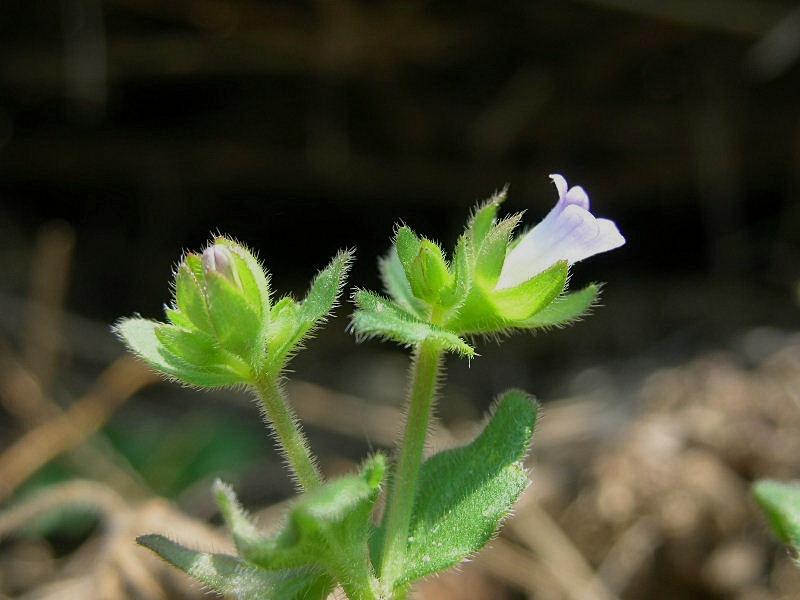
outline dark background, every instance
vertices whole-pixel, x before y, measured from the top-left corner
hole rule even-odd
[[[479,345],[480,358],[468,365],[451,360],[451,403],[442,403],[443,419],[476,418],[500,390],[516,384],[547,400],[612,381],[622,391],[656,367],[678,364],[709,350],[738,347],[754,326],[790,330],[797,327],[796,287],[800,269],[800,13],[791,2],[736,0],[642,2],[634,0],[503,2],[416,1],[412,2],[203,0],[3,0],[0,28],[0,327],[10,349],[24,343],[25,299],[35,287],[36,245],[53,230],[65,240],[66,314],[55,396],[62,403],[104,364],[122,351],[107,329],[118,317],[135,313],[160,319],[172,268],[184,249],[197,249],[216,231],[234,236],[260,252],[279,291],[301,293],[312,275],[341,247],[358,248],[351,285],[378,287],[376,260],[388,247],[394,224],[402,220],[421,233],[452,245],[474,203],[509,183],[508,211],[527,210],[526,223],[536,223],[556,200],[548,173],[560,173],[589,191],[595,214],[616,220],[627,239],[626,247],[575,266],[572,282],[606,281],[602,307],[589,319],[571,329]],[[403,351],[373,342],[358,347],[345,331],[350,305],[345,302],[332,322],[294,363],[297,377],[380,402],[399,402],[406,360]],[[160,387],[120,413],[117,427],[147,429],[148,418],[164,424],[195,410],[221,411],[220,399]],[[312,440],[356,460],[365,448],[312,428]],[[274,491],[252,484],[249,499],[265,502],[289,491],[284,481]],[[266,438],[255,444],[278,467]],[[253,409],[242,403],[236,414],[255,422]],[[10,419],[0,432],[15,436]]]
[[[77,253],[68,305],[75,312],[107,321],[136,310],[154,316],[165,299],[164,281],[182,249],[200,246],[212,231],[226,231],[258,249],[281,287],[296,290],[339,246],[357,246],[359,258],[353,282],[375,286],[375,257],[386,249],[394,223],[401,219],[430,236],[452,244],[472,204],[510,183],[509,210],[528,209],[528,223],[543,217],[555,198],[547,174],[557,171],[588,189],[598,214],[616,219],[629,242],[624,249],[576,268],[575,281],[608,280],[607,305],[594,319],[607,335],[590,343],[621,356],[644,351],[680,335],[681,346],[720,340],[748,324],[791,320],[800,231],[797,191],[799,154],[797,36],[770,32],[787,7],[779,2],[654,3],[650,10],[625,1],[472,3],[83,1],[4,2],[0,62],[0,174],[4,255],[22,254],[41,223],[60,218],[75,228]],[[24,259],[6,262],[2,283],[10,291],[24,286]]]

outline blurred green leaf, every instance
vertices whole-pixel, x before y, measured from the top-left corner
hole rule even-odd
[[[324,574],[305,569],[291,570],[270,570],[258,569],[235,557],[222,554],[213,554],[191,550],[160,535],[146,535],[137,538],[138,543],[154,552],[164,560],[220,594],[241,600],[324,600],[334,587],[333,582]]]
[[[755,483],[753,487],[753,494],[768,518],[774,532],[782,542],[792,545],[796,552],[800,552],[800,482],[785,483],[771,480],[763,480]]]
[[[242,472],[262,459],[265,446],[261,424],[229,410],[207,409],[201,412],[193,411],[178,419],[168,415],[137,415],[137,427],[130,427],[127,423],[113,421],[107,429],[107,434],[113,445],[140,474],[147,484],[159,495],[172,498],[177,496],[195,483],[205,481],[222,472],[233,474]]]

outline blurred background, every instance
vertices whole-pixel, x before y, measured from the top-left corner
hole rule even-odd
[[[800,265],[800,8],[780,0],[569,0],[489,2],[418,1],[94,0],[4,0],[0,30],[0,598],[199,598],[204,592],[133,545],[135,535],[159,530],[201,548],[228,548],[208,487],[217,475],[232,482],[266,528],[278,520],[293,489],[250,399],[238,393],[197,393],[160,382],[124,353],[109,328],[122,315],[161,318],[173,266],[185,248],[198,248],[217,230],[257,248],[279,290],[301,294],[313,274],[342,246],[359,250],[350,284],[378,288],[376,263],[399,220],[450,246],[474,204],[509,183],[508,211],[525,210],[528,224],[545,215],[557,197],[547,175],[557,171],[589,191],[596,214],[616,220],[629,243],[573,269],[573,286],[605,280],[603,305],[591,318],[569,329],[482,345],[473,364],[451,360],[432,449],[468,440],[494,396],[511,385],[531,391],[546,405],[531,460],[534,485],[493,547],[461,569],[420,586],[418,598],[575,600],[702,599],[765,600],[800,597],[800,572],[768,532],[747,491],[754,477],[800,477],[800,343],[796,289]],[[387,343],[356,344],[347,331],[347,304],[294,363],[290,394],[329,475],[347,471],[372,448],[391,448],[399,427],[408,355]]]

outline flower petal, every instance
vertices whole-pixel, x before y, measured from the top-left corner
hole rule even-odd
[[[496,289],[503,289],[519,285],[561,260],[566,260],[570,265],[596,254],[610,250],[623,245],[625,241],[615,224],[607,219],[597,219],[589,212],[576,204],[570,204],[552,219],[547,218],[531,230],[506,257]]]
[[[627,242],[614,222],[608,219],[597,219],[597,223],[599,227],[599,234],[588,249],[590,253],[578,260],[582,260],[593,255],[609,251],[622,246]]]
[[[558,193],[559,199],[563,198],[567,193],[568,189],[568,185],[565,179],[562,175],[558,174],[550,174],[549,177],[553,182],[556,186]]]
[[[574,186],[566,192],[564,199],[565,202],[570,205],[576,205],[588,211],[590,207],[590,203],[588,195],[581,186]]]

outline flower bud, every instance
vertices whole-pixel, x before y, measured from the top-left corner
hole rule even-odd
[[[238,287],[242,287],[237,271],[234,266],[234,257],[230,250],[226,247],[220,244],[214,244],[205,249],[202,255],[202,263],[205,274],[216,273],[223,276]]]
[[[218,236],[201,253],[191,252],[185,254],[175,271],[173,302],[166,309],[167,322],[160,322],[137,317],[120,320],[115,329],[132,351],[161,373],[191,385],[213,387],[252,383],[255,378],[266,375],[277,377],[303,341],[328,316],[339,297],[352,256],[351,252],[341,252],[314,279],[306,298],[298,302],[288,296],[281,299],[273,307],[268,273],[254,254],[243,245],[227,237]]]
[[[252,253],[243,246],[227,238],[219,237],[200,254],[188,253],[176,271],[175,301],[166,313],[171,324],[158,327],[159,342],[178,358],[189,364],[208,369],[213,365],[233,368],[240,373],[257,370],[264,361],[270,308],[267,275]],[[185,330],[176,333],[175,328]]]
[[[423,239],[420,243],[418,253],[409,266],[407,274],[414,295],[429,302],[438,302],[443,291],[449,287],[452,282],[452,278],[440,247],[429,240]]]

